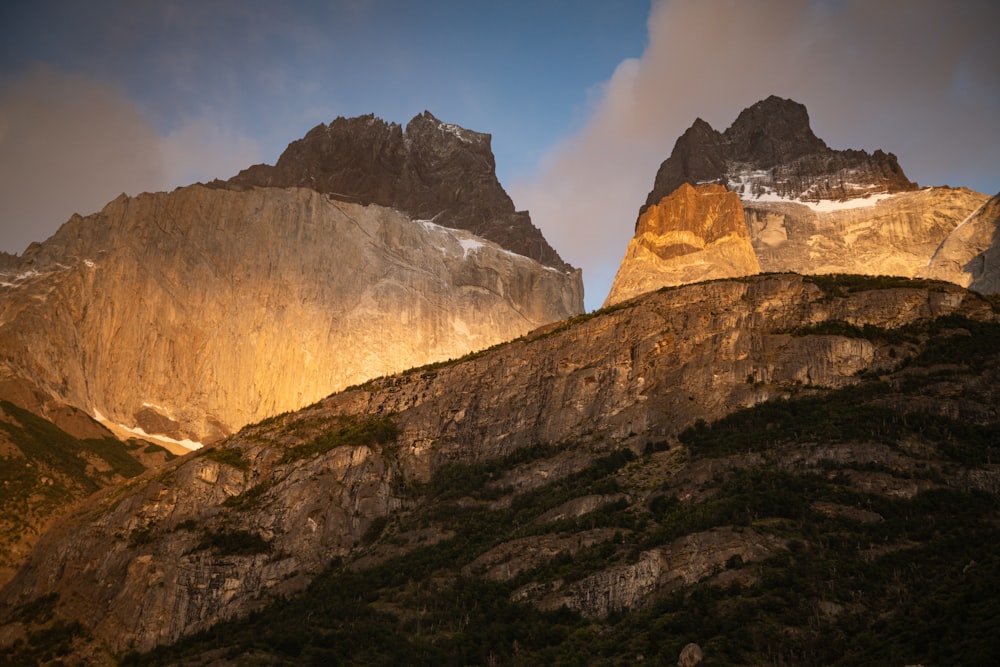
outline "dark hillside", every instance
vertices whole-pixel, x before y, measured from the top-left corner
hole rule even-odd
[[[994,552],[1000,533],[1000,323],[989,301],[942,283],[859,277],[814,278],[782,274],[665,290],[468,358],[366,383],[306,409],[249,427],[222,445],[177,461],[158,475],[139,479],[51,534],[3,597],[10,603],[3,631],[22,636],[0,653],[6,665],[118,655],[125,665],[466,664],[573,665],[676,664],[685,645],[698,644],[706,665],[994,664],[1000,656],[1000,560]],[[143,647],[146,616],[168,602],[179,615],[188,599],[200,614],[213,609],[219,622]],[[126,635],[112,610],[144,605]],[[92,587],[81,561],[97,563],[104,577]],[[729,358],[737,334],[750,341],[746,351]],[[559,383],[574,373],[583,378],[573,394]],[[223,606],[240,600],[242,581],[254,583],[241,607]],[[312,555],[325,560],[311,574]]]

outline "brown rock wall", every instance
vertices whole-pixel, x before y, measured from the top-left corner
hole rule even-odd
[[[605,304],[612,305],[642,293],[663,287],[714,279],[757,274],[760,269],[752,247],[738,196],[721,185],[711,184],[692,186],[685,183],[655,205],[648,208],[640,217],[635,236],[630,243]]]

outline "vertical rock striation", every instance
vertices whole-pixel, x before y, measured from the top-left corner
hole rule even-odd
[[[950,281],[984,294],[1000,293],[1000,193],[985,203],[953,230],[936,251],[920,275],[924,277]]]

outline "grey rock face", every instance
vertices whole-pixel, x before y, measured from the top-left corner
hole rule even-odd
[[[318,125],[303,138],[290,144],[274,166],[255,165],[226,181],[214,181],[210,186],[240,189],[254,186],[307,187],[338,199],[365,204],[373,203],[397,209],[417,219],[431,219],[444,226],[468,230],[505,248],[562,271],[571,270],[531,222],[528,212],[518,212],[496,177],[490,136],[443,122],[426,111],[410,120],[405,130],[371,115],[353,118],[337,118],[328,125]]]
[[[900,193],[874,201],[865,206],[828,210],[814,210],[806,205],[788,202],[744,202],[747,223],[754,249],[762,271],[793,271],[805,273],[849,273],[914,277],[927,276],[963,284],[943,274],[927,275],[926,268],[937,250],[958,228],[962,221],[986,200],[986,196],[966,189],[925,188],[917,191]]]
[[[811,131],[806,107],[793,101],[772,96],[744,110],[730,127],[720,134],[700,118],[678,139],[670,156],[659,168],[654,183],[640,214],[674,191],[681,183],[721,182],[738,192],[744,201],[766,192],[785,198],[815,201],[822,199],[846,199],[873,193],[893,193],[916,189],[916,185],[908,180],[899,166],[895,155],[878,150],[872,154],[857,150],[832,150]]]
[[[922,277],[947,280],[984,294],[1000,293],[1000,193],[985,203],[960,223],[942,243],[921,273]]]

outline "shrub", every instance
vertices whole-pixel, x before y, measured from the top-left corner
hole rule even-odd
[[[386,445],[395,441],[399,435],[399,430],[391,415],[381,416],[376,415],[363,419],[353,416],[342,416],[335,419],[332,426],[308,443],[285,450],[281,462],[291,462],[317,454],[323,454],[337,447],[346,445],[363,446]]]
[[[211,532],[206,534],[195,550],[211,549],[220,555],[252,555],[270,552],[272,548],[271,544],[258,534],[245,530],[237,530],[233,531]]]

